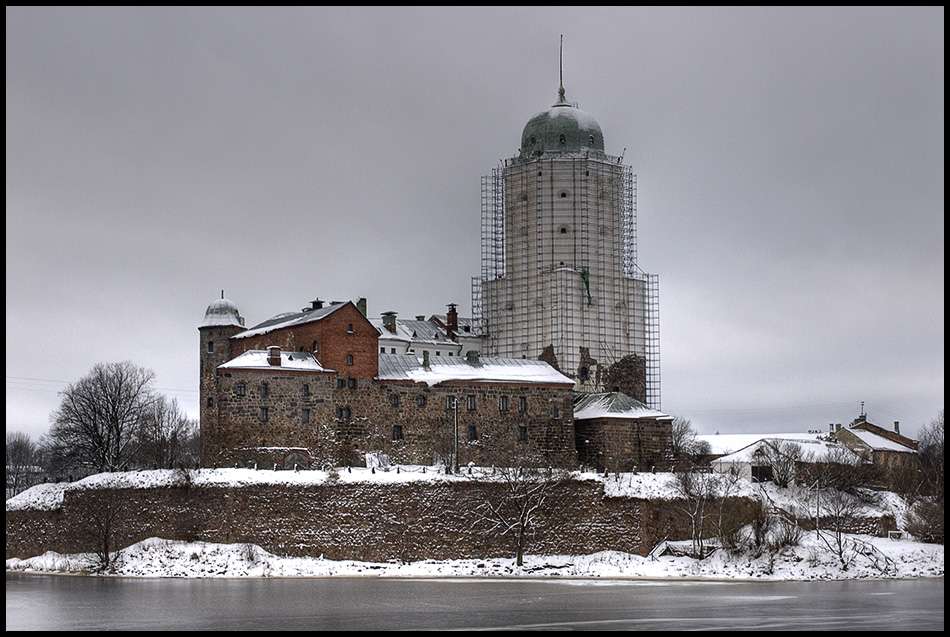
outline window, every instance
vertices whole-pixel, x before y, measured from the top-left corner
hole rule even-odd
[[[468,441],[477,441],[478,438],[476,426],[474,425],[468,425]]]
[[[526,442],[528,438],[527,430],[527,426],[518,426],[518,442]]]
[[[390,394],[389,399],[390,405],[393,407],[399,407],[399,395],[397,394]]]
[[[336,387],[339,388],[346,388],[347,384],[347,379],[340,377],[339,376],[336,380]]]
[[[336,410],[338,419],[345,420],[349,419],[351,414],[349,407],[341,407]]]
[[[467,398],[467,411],[476,411],[476,397],[473,395],[469,395]]]
[[[396,348],[392,347],[390,353],[392,354],[396,354]]]
[[[580,366],[578,374],[579,379],[585,381],[589,379],[589,369],[585,366]]]
[[[427,402],[427,398],[425,394],[418,394],[416,400],[418,407],[423,408],[426,406]]]
[[[380,353],[385,353],[385,347],[380,347]]]
[[[559,139],[560,144],[565,144],[566,142],[566,138],[565,134],[560,134]]]
[[[354,324],[348,324],[347,331],[347,333],[352,333],[354,332],[353,325]]]
[[[347,381],[347,387],[350,389],[356,389],[357,387],[357,379],[355,378],[348,378]]]
[[[310,395],[310,389],[309,384],[305,383],[302,386],[302,396],[306,397]]]
[[[503,395],[499,397],[499,411],[508,411],[508,397]]]
[[[301,412],[301,420],[302,424],[310,424],[311,410],[308,408],[303,408]]]
[[[207,406],[208,408],[212,408],[213,406],[213,398],[209,396],[207,399]]]
[[[266,407],[260,407],[259,412],[259,420],[262,422],[267,422],[268,420],[268,408]]]
[[[213,353],[214,351],[214,342],[212,341],[208,341],[207,346],[207,352],[209,353]]]
[[[554,419],[558,419],[559,417],[559,410],[557,406],[553,406],[551,418]]]
[[[260,395],[263,399],[264,398],[268,396],[268,383],[264,382],[262,382],[260,388]]]
[[[346,358],[346,364],[351,367],[354,363],[354,359],[353,355],[349,354],[348,354]]]
[[[456,408],[456,400],[454,396],[447,396],[446,399],[446,409],[448,410],[452,410]]]
[[[393,425],[392,440],[395,441],[403,440],[403,432],[402,425]]]
[[[526,397],[519,397],[518,402],[518,407],[519,413],[525,413],[527,410],[527,402]]]
[[[246,387],[245,383],[241,382],[235,385],[235,394],[239,396],[244,396],[246,392]]]

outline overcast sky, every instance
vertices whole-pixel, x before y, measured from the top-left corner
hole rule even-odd
[[[864,401],[870,421],[913,435],[944,406],[944,8],[342,8],[6,8],[6,427],[38,436],[46,431],[60,391],[102,362],[132,361],[157,373],[156,385],[198,417],[198,323],[223,289],[251,325],[311,301],[368,299],[370,317],[392,309],[404,317],[442,312],[456,302],[463,317],[471,314],[471,277],[480,274],[480,177],[517,152],[524,123],[557,99],[559,37],[563,34],[566,97],[599,120],[608,154],[622,155],[637,176],[639,267],[659,275],[662,410],[691,420],[700,433],[804,431],[854,419]]]

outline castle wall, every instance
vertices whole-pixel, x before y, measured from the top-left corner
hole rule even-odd
[[[502,485],[478,482],[432,480],[401,483],[354,483],[336,482],[302,485],[258,485],[238,487],[203,487],[189,486],[134,489],[101,489],[67,490],[61,508],[52,511],[24,510],[6,512],[6,557],[28,558],[49,551],[64,553],[90,552],[94,547],[92,525],[101,514],[114,513],[118,548],[152,537],[224,543],[255,543],[273,554],[373,561],[513,557],[510,539],[493,531],[474,511],[490,491]],[[682,510],[669,502],[605,496],[602,482],[573,480],[555,485],[537,518],[536,541],[527,549],[534,554],[588,554],[609,549],[645,555],[662,539],[688,539],[690,524]]]
[[[671,469],[672,449],[672,435],[669,421],[645,419],[596,418],[575,421],[575,439],[580,461],[584,465],[596,467],[598,471],[667,471]]]

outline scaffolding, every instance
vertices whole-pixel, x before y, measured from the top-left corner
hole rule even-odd
[[[659,408],[659,328],[657,276],[643,273],[637,265],[636,204],[636,179],[630,167],[622,165],[621,159],[598,152],[575,153],[551,153],[527,160],[509,159],[482,179],[482,213],[481,278],[472,280],[472,313],[485,338],[487,355],[548,360],[576,382],[580,391],[602,391],[600,372],[632,353],[645,360],[646,404]]]

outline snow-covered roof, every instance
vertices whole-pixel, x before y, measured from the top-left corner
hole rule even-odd
[[[428,369],[416,356],[387,354],[380,353],[379,358],[379,380],[408,380],[433,386],[443,382],[456,381],[502,383],[559,384],[573,385],[574,381],[560,373],[545,362],[526,359],[498,358],[481,358],[476,362],[471,362],[466,357],[430,356]]]
[[[597,393],[582,395],[574,403],[574,420],[601,418],[636,419],[673,420],[672,416],[651,408],[629,396],[619,392]]]
[[[324,367],[315,359],[311,353],[304,351],[280,351],[281,360],[280,365],[271,365],[268,361],[268,350],[250,350],[219,366],[219,368],[234,369],[282,369],[296,371],[319,372],[334,372]]]
[[[696,440],[709,443],[711,455],[723,455],[733,453],[766,438],[773,440],[808,441],[819,439],[824,434],[806,433],[759,433],[755,434],[705,434],[697,435]]]
[[[850,428],[846,430],[873,450],[882,450],[915,453],[915,450],[865,429],[854,428]]]
[[[369,319],[380,334],[381,340],[394,340],[408,342],[430,343],[438,345],[453,345],[454,341],[448,339],[441,327],[435,323],[423,320],[413,320],[395,319],[396,333],[391,332],[383,326],[383,319]]]
[[[214,301],[208,306],[203,320],[199,327],[207,327],[230,326],[244,327],[244,320],[240,315],[238,309],[234,303],[223,297]]]
[[[860,458],[844,445],[831,441],[815,439],[796,439],[767,437],[759,440],[731,454],[726,455],[713,461],[714,464],[745,463],[751,461],[758,450],[767,443],[775,443],[790,442],[798,445],[801,450],[800,460],[804,462],[821,462],[826,460],[830,454],[835,454],[838,459],[846,458],[856,463],[861,462]]]
[[[304,324],[322,319],[343,306],[346,302],[338,302],[322,308],[296,312],[285,312],[277,315],[233,337],[234,338],[244,338],[256,336],[280,329]]]

